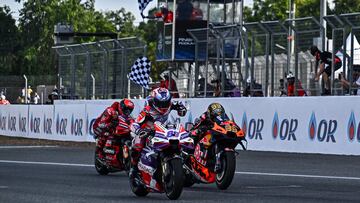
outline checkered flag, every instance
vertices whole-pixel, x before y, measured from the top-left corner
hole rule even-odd
[[[148,83],[149,83],[150,72],[151,66],[151,61],[146,57],[139,57],[131,68],[131,72],[128,74],[128,78],[132,81],[138,84],[147,89],[149,89]]]
[[[139,5],[139,9],[141,13],[141,16],[144,18],[143,12],[147,6],[152,0],[138,0]]]

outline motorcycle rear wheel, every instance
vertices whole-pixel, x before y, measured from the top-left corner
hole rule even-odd
[[[226,151],[228,152],[224,152],[221,157],[221,172],[216,174],[216,184],[217,186],[220,190],[224,190],[228,188],[231,184],[235,173],[236,162],[235,153],[230,151]]]
[[[167,182],[164,181],[165,191],[165,192],[167,196],[170,200],[175,200],[179,198],[182,192],[183,188],[184,180],[184,176],[182,164],[182,160],[180,159],[172,159],[168,161],[167,165],[169,174],[169,179],[171,179]]]

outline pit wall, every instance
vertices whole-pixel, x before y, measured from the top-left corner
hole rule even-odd
[[[284,97],[260,98],[218,98],[186,99],[182,100],[189,108],[187,115],[179,120],[183,123],[193,122],[195,118],[205,111],[208,105],[213,102],[219,102],[224,106],[228,114],[231,112],[239,126],[245,130],[249,150],[309,153],[360,155],[360,97],[332,96],[334,97],[306,97],[288,98]],[[8,136],[34,138],[54,140],[88,142],[94,142],[92,129],[92,125],[96,117],[100,115],[107,106],[111,105],[114,100],[83,100],[71,101],[61,100],[52,105],[0,105],[0,134]],[[133,100],[136,106],[132,116],[137,116],[144,104],[144,100]],[[174,120],[178,119],[176,112],[172,112],[170,119]]]

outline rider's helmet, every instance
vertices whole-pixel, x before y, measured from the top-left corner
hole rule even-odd
[[[157,88],[152,91],[152,100],[153,100],[152,104],[153,108],[161,114],[165,114],[169,112],[172,104],[171,99],[172,98],[170,92],[165,88]]]
[[[134,108],[134,103],[129,99],[126,98],[122,100],[121,99],[119,107],[121,112],[126,115],[129,116],[132,112]]]
[[[310,51],[311,55],[315,56],[316,53],[320,51],[319,50],[317,46],[313,45],[310,47]]]
[[[215,122],[215,119],[219,116],[220,118],[224,116],[225,114],[225,110],[223,106],[221,104],[217,103],[213,103],[209,105],[207,109],[207,114],[211,121],[214,122]]]

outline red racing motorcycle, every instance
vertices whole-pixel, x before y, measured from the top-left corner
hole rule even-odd
[[[111,172],[115,172],[124,171],[128,173],[130,169],[130,163],[131,161],[129,153],[129,148],[131,147],[131,143],[130,126],[126,125],[125,127],[122,122],[122,126],[118,125],[115,130],[114,134],[108,136],[107,139],[100,139],[102,138],[96,140],[95,161],[95,168],[97,172],[101,175],[106,175]],[[102,152],[99,147],[100,142],[106,142],[104,147]]]

